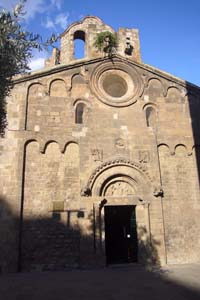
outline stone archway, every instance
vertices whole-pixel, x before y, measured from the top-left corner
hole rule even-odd
[[[147,170],[140,164],[129,160],[121,159],[117,159],[105,162],[93,171],[93,172],[89,179],[85,190],[88,190],[91,196],[137,196],[141,199],[146,200],[153,195],[153,191],[152,180]]]
[[[129,160],[121,159],[115,159],[117,160],[108,161],[99,166],[92,174],[85,189],[88,193],[89,198],[93,201],[95,209],[96,221],[95,219],[97,231],[96,233],[97,241],[97,247],[100,251],[108,263],[115,261],[120,262],[142,261],[141,256],[140,245],[145,243],[146,239],[149,242],[151,236],[150,231],[149,207],[151,202],[155,198],[153,195],[153,188],[152,179],[143,165]],[[116,236],[116,241],[110,239],[111,243],[117,242],[115,246],[123,244],[122,230],[124,230],[125,240],[129,246],[121,248],[123,253],[127,252],[137,247],[138,245],[138,255],[134,254],[134,257],[130,255],[126,257],[122,255],[118,258],[118,257],[112,260],[112,253],[114,253],[112,247],[108,247],[109,238],[107,233],[111,231]],[[134,241],[135,245],[129,243],[129,238],[131,238],[130,227],[131,220],[135,222],[135,230]],[[118,229],[112,227],[113,223],[117,225]],[[113,218],[110,223],[109,218]],[[130,218],[127,222],[126,218]],[[141,233],[141,228],[143,229],[142,234]],[[119,236],[121,240],[117,240]],[[142,243],[140,242],[140,238],[142,239]],[[133,214],[135,219],[133,220]]]

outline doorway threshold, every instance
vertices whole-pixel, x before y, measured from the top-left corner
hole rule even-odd
[[[137,262],[133,262],[131,263],[126,263],[112,264],[108,264],[107,267],[112,269],[123,268],[128,268],[137,267],[141,265]]]

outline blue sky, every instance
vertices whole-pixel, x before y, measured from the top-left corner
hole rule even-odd
[[[25,17],[24,25],[30,30],[34,32],[38,32],[45,38],[53,32],[60,33],[73,22],[79,20],[87,15],[95,15],[99,17],[106,23],[111,26],[116,30],[120,27],[139,28],[142,57],[143,62],[158,68],[200,86],[200,0],[170,0],[166,1],[152,0],[125,0],[127,1],[114,0],[28,0],[26,6],[27,13]],[[30,65],[34,68],[41,67],[45,56],[49,56],[51,54],[41,53],[36,53]],[[9,9],[18,1],[12,0],[0,0],[0,6]]]

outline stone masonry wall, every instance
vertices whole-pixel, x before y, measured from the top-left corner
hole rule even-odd
[[[164,209],[165,229],[167,253],[167,263],[188,263],[200,260],[198,255],[200,247],[198,236],[199,236],[199,223],[198,221],[200,212],[199,193],[199,185],[196,166],[196,158],[194,152],[189,157],[184,146],[177,146],[174,156],[170,154],[169,149],[165,146],[161,146],[159,151],[160,153],[160,159],[163,187],[165,193],[164,200]]]
[[[66,149],[65,153],[61,153],[58,144],[52,143],[47,146],[45,153],[40,153],[37,142],[32,142],[27,146],[26,153],[25,195],[24,210],[24,223],[23,227],[22,256],[23,269],[27,269],[34,268],[38,265],[42,265],[47,268],[55,265],[65,267],[69,264],[74,265],[78,265],[79,249],[79,232],[74,215],[76,216],[78,212],[76,210],[79,187],[79,180],[78,176],[79,170],[79,159],[78,146],[75,144],[69,144]],[[63,212],[64,208],[64,202],[74,202],[73,207],[74,211],[70,211]]]
[[[92,48],[93,32],[112,29],[97,18],[87,18],[81,23],[75,23],[62,35],[61,52],[61,64],[51,69],[47,69],[16,79],[12,92],[8,100],[8,126],[5,137],[0,140],[0,231],[1,239],[0,266],[3,271],[16,271],[19,265],[25,270],[65,268],[92,264],[105,263],[105,246],[104,205],[136,205],[139,249],[139,261],[177,263],[194,262],[199,261],[199,234],[200,230],[199,219],[200,208],[199,189],[199,148],[200,142],[198,137],[199,121],[199,89],[176,78],[140,62],[138,35],[137,30],[119,29],[119,52],[128,36],[134,43],[136,51],[130,59],[124,59],[124,55],[116,55],[112,58],[96,55]],[[79,29],[87,30],[87,56],[83,60],[72,61],[72,33]],[[84,111],[77,111],[81,106]]]

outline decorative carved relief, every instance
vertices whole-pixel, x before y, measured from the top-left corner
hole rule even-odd
[[[101,149],[91,149],[91,152],[93,159],[95,162],[98,161],[102,162],[103,160],[103,150]]]
[[[95,169],[89,179],[87,186],[93,185],[92,184],[93,182],[100,172],[102,172],[106,169],[110,167],[115,166],[121,165],[133,167],[137,169],[143,173],[148,179],[151,183],[153,180],[150,176],[148,172],[146,167],[144,165],[128,160],[121,158],[113,160],[109,161],[108,161],[102,164]]]
[[[87,197],[91,195],[91,191],[89,187],[85,186],[87,187],[83,187],[81,190],[81,196],[83,197]]]
[[[163,197],[164,193],[162,187],[160,186],[158,186],[154,188],[153,196],[154,195],[156,197]]]
[[[139,151],[139,161],[142,163],[149,163],[150,159],[150,152],[148,151]]]
[[[115,144],[117,148],[121,149],[125,148],[125,143],[124,139],[120,138],[119,138],[115,140]]]
[[[131,185],[124,181],[117,181],[112,183],[111,183],[107,188],[105,192],[105,196],[129,196],[134,194],[134,192],[131,186]]]

